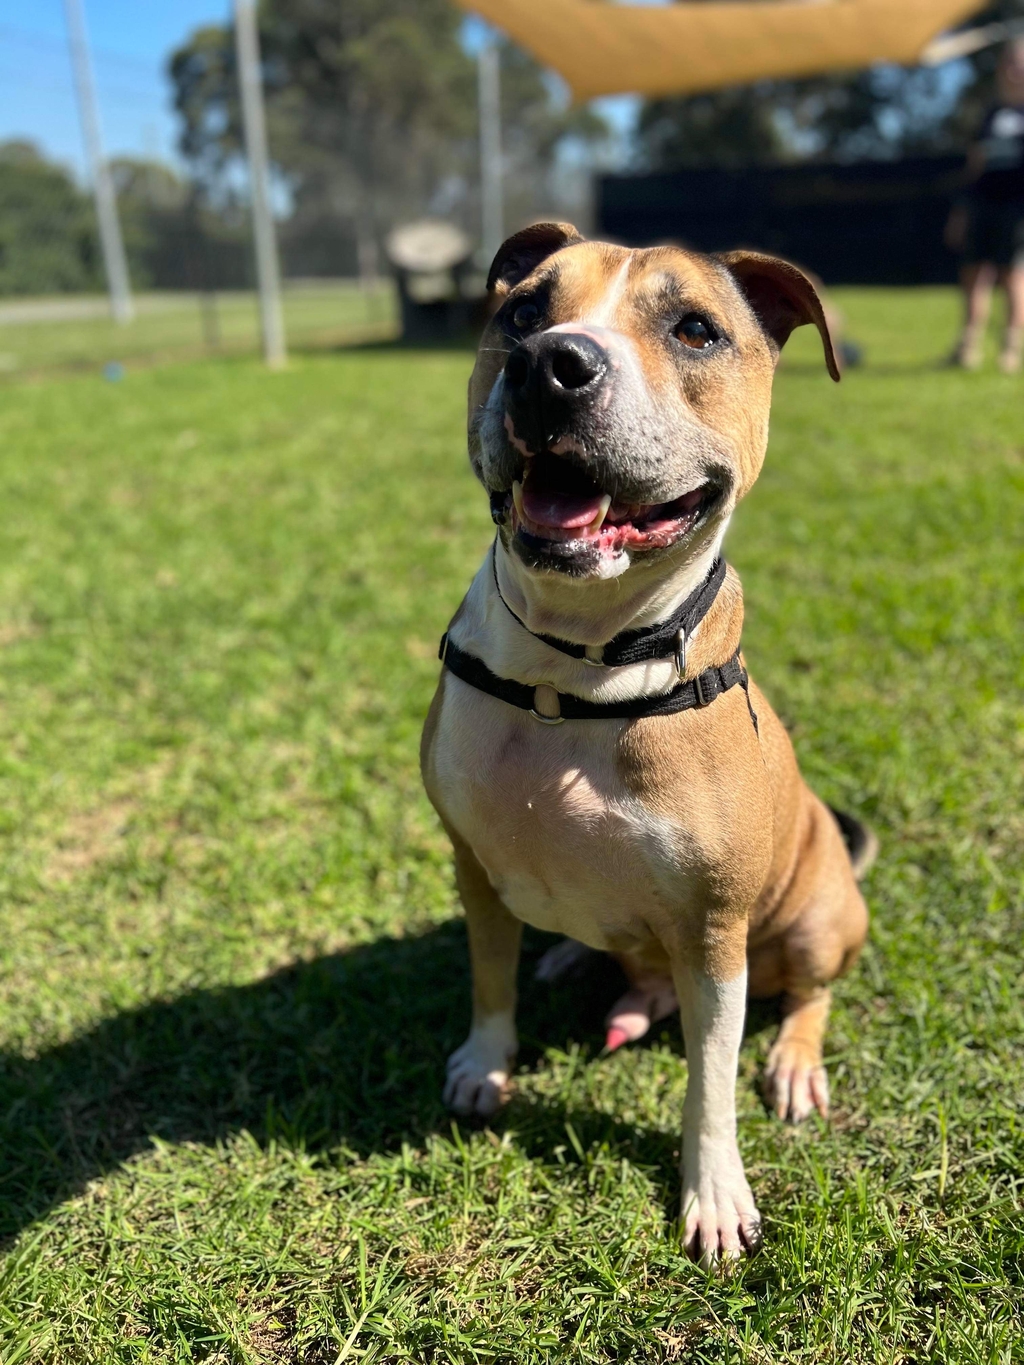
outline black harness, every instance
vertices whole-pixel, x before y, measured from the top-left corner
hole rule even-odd
[[[590,659],[586,646],[530,631],[503,598],[497,576],[496,553],[492,546],[492,572],[498,597],[516,622],[548,646],[596,667],[619,667],[674,656],[680,677],[685,672],[687,643],[690,636],[709,611],[725,579],[727,566],[723,558],[716,559],[707,577],[679,607],[667,621],[634,630],[623,631],[602,647],[600,660]]]
[[[440,642],[439,657],[449,671],[471,686],[531,714],[541,723],[558,724],[567,719],[630,719],[673,714],[685,710],[705,707],[736,685],[743,686],[755,731],[758,721],[750,703],[747,672],[740,661],[739,649],[726,663],[706,669],[695,678],[683,682],[688,639],[713,604],[726,575],[726,561],[717,558],[707,578],[664,623],[620,633],[604,646],[599,660],[589,658],[583,645],[531,632],[505,602],[498,584],[496,566],[492,557],[495,586],[500,600],[519,625],[548,646],[597,667],[618,667],[656,659],[673,658],[681,681],[666,694],[608,702],[593,702],[553,689],[559,707],[555,715],[542,715],[536,708],[536,687],[549,685],[531,685],[496,676],[479,658],[464,651],[445,633]]]

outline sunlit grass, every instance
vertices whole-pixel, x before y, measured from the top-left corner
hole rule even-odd
[[[466,468],[462,422],[469,354],[375,350],[302,358],[278,376],[242,359],[131,372],[116,386],[91,378],[7,386],[0,409],[0,912],[0,1213],[8,1239],[0,1282],[0,1349],[6,1362],[292,1361],[1009,1362],[1022,1359],[1024,735],[1021,622],[1024,609],[1024,384],[937,370],[957,316],[949,292],[846,291],[840,301],[869,364],[831,386],[811,335],[800,334],[779,380],[768,464],[730,534],[729,553],[745,580],[748,662],[792,730],[805,771],[824,796],[867,817],[881,834],[882,856],[868,883],[873,937],[855,973],[840,985],[828,1047],[835,1118],[792,1131],[765,1115],[754,1085],[774,1025],[768,1009],[752,1014],[740,1064],[741,1147],[768,1226],[765,1250],[730,1279],[707,1278],[682,1257],[673,1232],[684,1059],[675,1020],[645,1046],[600,1059],[601,1017],[618,986],[610,967],[552,993],[529,975],[544,940],[530,936],[524,965],[520,1093],[493,1132],[454,1127],[439,1104],[444,1058],[467,1026],[469,973],[444,839],[419,787],[415,745],[437,672],[436,643],[490,538],[486,501]]]

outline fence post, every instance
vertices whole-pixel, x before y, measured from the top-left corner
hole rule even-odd
[[[113,319],[120,324],[129,323],[135,314],[112,177],[103,153],[97,102],[81,0],[64,0],[71,56],[84,140],[90,166],[101,247]]]
[[[268,157],[255,0],[234,0],[236,46],[246,151],[249,169],[252,217],[264,358],[269,368],[281,368],[287,359],[280,291],[280,279],[275,231],[270,205]]]
[[[500,84],[500,50],[496,40],[492,35],[481,47],[478,54],[478,87],[482,244],[488,264],[492,261],[504,239],[504,183],[502,159]]]

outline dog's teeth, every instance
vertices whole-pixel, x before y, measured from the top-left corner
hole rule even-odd
[[[517,513],[521,521],[525,519],[523,509],[523,496],[522,483],[519,481],[514,481],[512,487],[512,493],[514,505]]]
[[[612,502],[611,495],[604,494],[601,499],[598,512],[588,529],[594,531],[600,529],[607,515]]]

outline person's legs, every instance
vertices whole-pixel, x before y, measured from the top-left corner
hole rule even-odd
[[[954,357],[954,362],[967,369],[975,369],[981,364],[984,333],[990,311],[993,287],[996,279],[996,267],[986,262],[980,262],[964,266],[961,278],[965,307],[965,319],[963,329]]]
[[[1006,328],[999,360],[1000,369],[1005,373],[1012,374],[1020,371],[1024,352],[1024,260],[1019,260],[1007,271],[1004,278],[1008,309]]]

